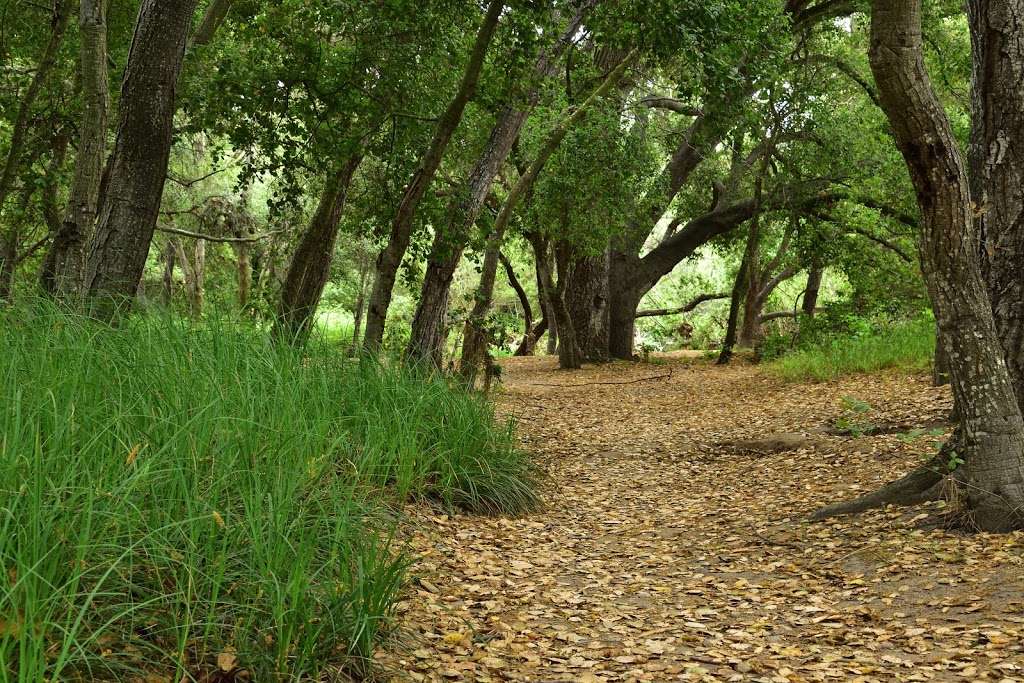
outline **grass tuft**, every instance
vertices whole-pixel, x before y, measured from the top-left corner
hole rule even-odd
[[[896,324],[882,331],[874,331],[860,336],[833,338],[814,346],[793,351],[767,364],[769,371],[787,382],[824,382],[847,374],[876,372],[882,370],[896,368],[911,372],[925,371],[930,369],[935,350],[934,322],[924,317],[920,319]]]
[[[535,503],[531,469],[508,427],[497,428],[490,405],[437,379],[427,381],[396,368],[345,360],[339,352],[315,345],[302,353],[271,343],[255,329],[214,322],[198,326],[170,319],[134,317],[117,330],[40,306],[0,312],[0,645],[0,681],[71,680],[126,680],[156,672],[170,680],[198,680],[234,667],[247,670],[253,680],[312,680],[339,668],[362,672],[390,621],[408,562],[393,536],[395,517],[382,502],[425,497],[479,511],[516,513]]]

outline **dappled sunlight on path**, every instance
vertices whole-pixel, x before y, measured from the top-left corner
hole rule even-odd
[[[903,424],[929,424],[949,412],[948,395],[923,379],[894,375],[848,378],[832,384],[786,385],[751,366],[719,368],[699,359],[675,357],[648,364],[614,364],[565,374],[549,359],[508,359],[499,403],[503,412],[516,418],[523,442],[548,474],[542,510],[520,519],[484,518],[414,509],[414,582],[400,608],[400,633],[378,663],[396,681],[937,680],[1024,680],[1024,536],[966,536],[917,528],[927,509],[887,510],[818,524],[805,519],[819,505],[850,497],[904,472],[931,452],[935,436],[838,437],[821,432],[843,413],[843,396],[859,399],[873,406],[864,419]],[[805,433],[774,454],[742,451],[734,442],[779,433]]]

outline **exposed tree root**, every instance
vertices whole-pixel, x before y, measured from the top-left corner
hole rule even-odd
[[[928,462],[905,476],[859,498],[823,507],[811,514],[811,520],[821,520],[840,515],[854,514],[890,505],[910,506],[941,499],[945,496],[946,486],[948,456],[945,447]]]

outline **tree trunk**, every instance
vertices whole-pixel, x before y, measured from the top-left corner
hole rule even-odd
[[[460,372],[465,384],[472,389],[474,385],[477,372],[484,362],[488,347],[492,340],[485,324],[492,302],[498,262],[504,234],[504,229],[495,232],[489,237],[486,245],[479,284],[474,299],[474,305],[465,323]]]
[[[162,198],[172,140],[173,119],[176,107],[176,91],[181,70],[186,39],[197,0],[144,0],[140,8],[121,90],[118,127],[113,152],[108,163],[106,182],[95,231],[89,243],[84,288],[93,314],[110,319],[120,307],[129,308],[144,269]]]
[[[20,232],[14,229],[10,229],[4,233],[4,239],[0,247],[0,303],[9,304],[13,302],[13,294],[14,278],[17,261],[18,244]]]
[[[55,65],[60,47],[65,35],[72,9],[71,0],[54,0],[51,21],[50,35],[36,66],[35,72],[18,106],[18,110],[10,137],[7,154],[0,176],[0,210],[5,205],[11,191],[14,179],[19,168],[25,140],[31,120],[32,108],[41,91],[50,72]],[[13,278],[13,264],[10,268]]]
[[[179,265],[183,273],[190,311],[190,315],[197,320],[202,317],[205,298],[205,240],[200,239],[195,242],[193,258],[189,257],[180,238],[174,238],[173,243]]]
[[[559,363],[560,369],[578,369],[582,367],[583,358],[579,346],[571,314],[565,300],[565,292],[568,279],[569,264],[571,253],[564,242],[557,245],[555,249],[555,258],[558,275],[557,283],[549,282],[547,287],[552,293],[552,305],[559,331],[559,344],[558,349]]]
[[[986,271],[995,324],[1004,349],[1007,364],[1019,407],[1024,411],[1024,278],[1020,275],[1024,264],[1024,99],[1024,0],[969,0],[967,4],[973,52],[972,123],[970,154],[972,198],[978,210],[978,226],[983,242]]]
[[[366,288],[368,273],[368,266],[364,263],[360,263],[360,274],[358,291],[354,309],[353,334],[352,343],[350,349],[350,355],[355,355],[360,347],[361,332],[366,304]]]
[[[588,362],[608,362],[610,353],[609,253],[607,249],[596,255],[575,255],[570,259],[566,290],[566,303],[572,319],[577,342],[583,359]]]
[[[725,335],[720,353],[717,361],[718,365],[727,365],[731,360],[736,343],[740,309],[747,280],[748,266],[747,259],[745,254],[738,269],[731,295],[730,308]]]
[[[340,221],[352,179],[362,159],[362,154],[357,154],[348,160],[340,170],[325,185],[316,211],[307,229],[302,236],[290,263],[282,289],[274,330],[275,337],[302,344],[309,334],[322,293],[330,274]]]
[[[518,278],[513,265],[503,252],[498,252],[499,259],[504,269],[510,285],[516,293],[523,311],[524,321],[524,332],[523,339],[513,355],[520,356],[531,356],[538,337],[534,332],[533,312],[530,300],[526,292]]]
[[[816,311],[821,287],[823,279],[824,268],[819,265],[813,265],[808,272],[808,277],[802,302],[802,312],[809,317],[813,317]]]
[[[1003,531],[1021,526],[1024,506],[1024,425],[1002,350],[980,266],[976,230],[964,164],[944,110],[933,91],[924,64],[921,33],[921,0],[873,0],[871,62],[882,105],[912,177],[923,218],[921,242],[922,265],[948,356],[954,397],[960,420],[956,438],[956,452],[964,461],[957,473],[961,497],[974,525],[985,531]],[[880,502],[903,502],[904,498]]]
[[[466,106],[475,93],[487,51],[504,6],[504,0],[491,0],[477,36],[458,91],[439,120],[432,140],[405,192],[392,223],[388,243],[378,256],[375,279],[368,310],[364,346],[368,351],[377,352],[383,341],[386,318],[399,268],[411,240],[414,219],[420,203],[435,176],[449,142],[460,122]]]
[[[449,296],[452,282],[465,246],[461,243],[454,243],[446,237],[449,233],[438,230],[435,235],[422,285],[421,292],[412,324],[410,340],[405,354],[411,360],[427,362],[436,369],[442,367],[444,346],[449,324],[448,318]]]
[[[94,227],[105,158],[108,121],[108,93],[106,0],[82,0],[80,4],[79,31],[80,35],[79,66],[83,97],[83,108],[80,121],[80,131],[73,180],[64,217],[42,265],[40,279],[43,291],[60,301],[69,302],[80,295],[85,264],[85,245]]]
[[[547,241],[541,238],[535,233],[527,233],[526,237],[534,252],[535,274],[542,317],[547,321],[547,338],[546,353],[553,356],[557,351],[557,326],[551,301],[552,293],[548,288],[548,283],[553,281],[551,260],[547,247]]]
[[[507,158],[529,115],[538,100],[543,82],[554,74],[560,56],[576,38],[586,15],[598,0],[586,0],[556,42],[541,54],[534,68],[533,83],[521,107],[507,106],[502,109],[485,148],[469,175],[464,199],[450,210],[448,226],[436,232],[412,326],[410,341],[406,352],[409,357],[427,360],[439,368],[444,335],[451,283],[472,229],[483,207],[494,179]]]
[[[165,307],[170,308],[173,302],[174,280],[174,273],[176,254],[174,242],[169,239],[165,246],[164,253],[164,262],[165,264],[162,279],[162,301]]]

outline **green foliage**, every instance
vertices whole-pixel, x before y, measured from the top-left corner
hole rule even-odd
[[[876,425],[866,417],[872,407],[868,402],[849,396],[845,396],[841,398],[845,410],[842,415],[835,420],[835,427],[856,437],[860,437],[872,430]]]
[[[846,334],[824,334],[816,335],[791,352],[776,357],[768,366],[771,371],[786,381],[827,381],[849,373],[872,372],[890,368],[898,368],[910,371],[924,371],[930,367],[935,348],[934,320],[929,316],[923,316],[909,321],[871,324],[863,321],[847,321],[857,331]],[[769,343],[765,348],[773,348]]]
[[[508,428],[497,428],[489,405],[444,383],[374,364],[348,361],[328,347],[314,344],[304,353],[274,345],[254,328],[214,322],[198,328],[169,319],[137,316],[115,330],[42,307],[5,310],[0,318],[0,557],[5,579],[0,590],[0,681],[125,679],[151,671],[186,680],[214,674],[220,655],[230,655],[257,680],[318,679],[328,666],[362,669],[388,625],[407,564],[392,536],[394,519],[381,502],[423,497],[484,512],[516,512],[534,503],[531,469]]]

